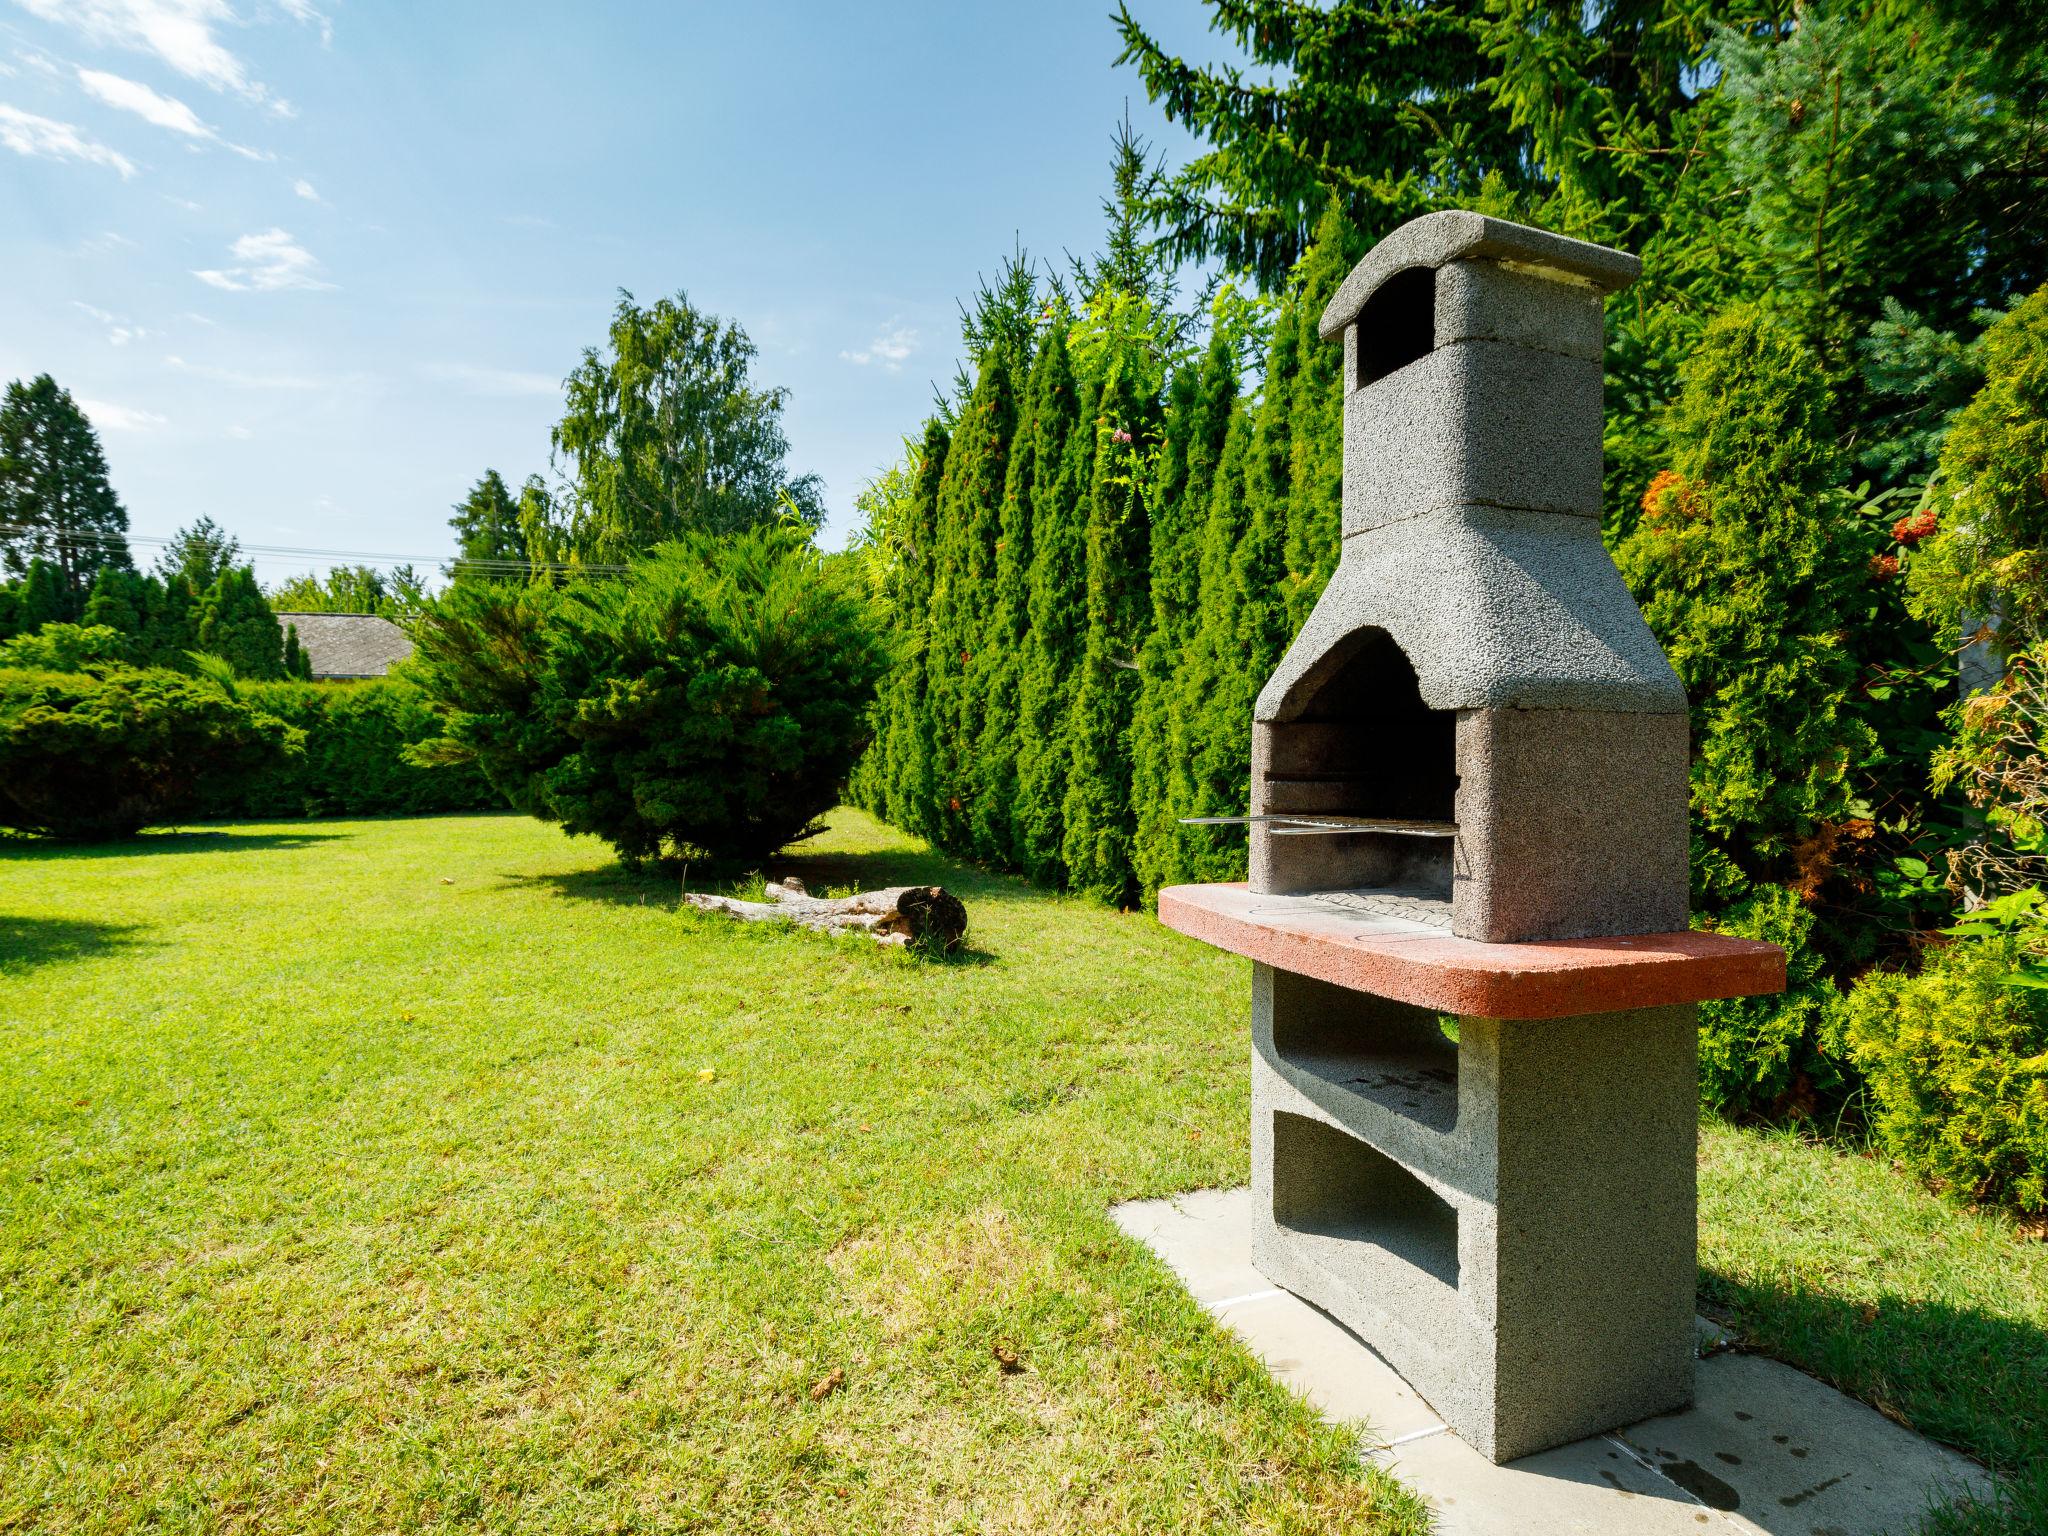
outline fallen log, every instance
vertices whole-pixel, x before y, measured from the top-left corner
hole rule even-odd
[[[827,932],[866,932],[878,942],[898,946],[912,945],[947,951],[957,948],[968,924],[964,904],[941,886],[910,886],[879,889],[837,898],[812,897],[799,879],[767,883],[764,893],[768,900],[758,902],[706,894],[682,893],[683,903],[698,910],[721,912],[744,921],[779,921]]]

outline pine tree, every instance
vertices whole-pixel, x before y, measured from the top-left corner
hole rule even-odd
[[[302,647],[295,624],[285,627],[285,639],[282,664],[282,675],[289,679],[310,680],[312,675],[310,659]]]
[[[179,530],[156,562],[156,575],[168,585],[175,578],[183,577],[195,595],[206,592],[220,576],[236,564],[240,555],[239,541],[209,517],[203,516],[190,526]]]
[[[1237,356],[1231,337],[1219,324],[1199,364],[1178,369],[1170,391],[1164,438],[1152,499],[1150,578],[1153,622],[1141,657],[1140,694],[1132,732],[1134,861],[1141,888],[1148,894],[1178,878],[1184,831],[1175,821],[1184,812],[1175,804],[1175,762],[1187,745],[1180,690],[1184,671],[1191,665],[1202,609],[1201,557],[1210,503],[1237,393]]]
[[[200,595],[186,575],[174,572],[153,583],[152,599],[136,654],[148,664],[183,670],[189,668],[189,653],[200,646],[198,631]]]
[[[1029,606],[1030,622],[1019,679],[1017,830],[1023,867],[1032,880],[1051,887],[1065,884],[1064,839],[1072,706],[1087,625],[1088,499],[1099,432],[1097,422],[1100,387],[1077,383],[1074,417],[1061,444],[1053,432],[1042,432],[1035,441],[1040,460],[1035,464]]]
[[[1057,493],[1059,466],[1075,424],[1076,390],[1068,347],[1068,322],[1057,311],[1037,350],[1010,452],[1001,513],[993,592],[980,652],[988,660],[981,692],[982,723],[977,742],[972,818],[973,846],[977,856],[1010,867],[1022,867],[1026,857],[1019,815],[1019,770],[1022,680],[1031,618],[1032,528],[1039,500]]]
[[[145,631],[152,600],[161,590],[153,579],[132,569],[103,568],[96,576],[85,603],[82,620],[85,625],[111,627],[131,641],[139,643]]]
[[[64,579],[57,566],[48,560],[38,558],[29,561],[16,603],[14,621],[17,633],[33,634],[45,624],[66,621],[68,611]]]
[[[459,559],[466,562],[523,561],[526,557],[525,539],[520,527],[520,506],[498,471],[489,468],[455,508],[449,522],[456,535]],[[498,566],[456,566],[456,579],[506,575]]]
[[[95,429],[69,393],[45,373],[26,383],[10,382],[0,403],[0,566],[24,574],[33,560],[46,559],[55,570],[62,601],[61,620],[80,617],[89,590],[100,569],[133,567],[127,543],[128,516],[108,481],[108,467]]]
[[[239,677],[271,680],[283,676],[284,633],[258,586],[252,568],[238,565],[222,572],[200,601],[197,629],[197,650],[228,660]]]

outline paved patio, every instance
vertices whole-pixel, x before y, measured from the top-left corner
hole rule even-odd
[[[1111,1214],[1123,1231],[1155,1251],[1197,1299],[1246,1342],[1274,1374],[1332,1420],[1358,1426],[1373,1455],[1433,1503],[1442,1536],[1732,1536],[1909,1536],[1931,1504],[1958,1491],[1988,1489],[1989,1477],[1976,1463],[1891,1422],[1866,1406],[1782,1363],[1738,1352],[1724,1331],[1702,1318],[1696,1406],[1498,1467],[1460,1440],[1377,1354],[1322,1312],[1267,1282],[1250,1264],[1250,1190],[1236,1189],[1119,1205]]]

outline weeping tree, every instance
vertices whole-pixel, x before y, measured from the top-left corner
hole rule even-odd
[[[757,350],[738,323],[706,314],[681,293],[644,307],[622,290],[604,348],[590,347],[565,382],[565,413],[550,435],[553,449],[569,470],[570,494],[562,504],[521,508],[530,543],[549,559],[595,564],[624,562],[662,542],[696,532],[735,532],[788,517],[809,528],[823,523],[822,483],[813,475],[792,476],[787,469],[789,446],[782,420],[789,392],[752,380]]]

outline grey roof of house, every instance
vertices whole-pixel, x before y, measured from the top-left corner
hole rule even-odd
[[[379,677],[412,653],[413,644],[396,624],[378,615],[278,612],[279,624],[296,628],[300,644],[308,656],[313,677],[341,679]]]

